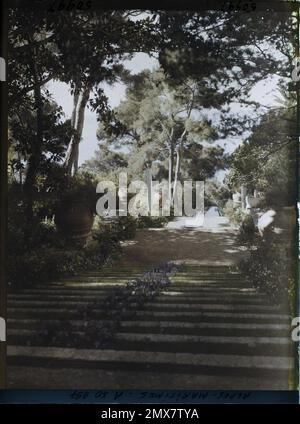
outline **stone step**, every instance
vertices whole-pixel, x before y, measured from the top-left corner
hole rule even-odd
[[[246,283],[246,281],[244,277],[238,276],[231,277],[226,275],[222,276],[218,276],[208,275],[207,276],[199,274],[199,275],[177,273],[169,277],[175,282],[179,281],[183,281],[208,282],[223,283],[229,281],[235,283]]]
[[[217,274],[213,273],[202,273],[190,272],[186,271],[188,272],[178,272],[171,275],[171,278],[175,279],[180,279],[189,280],[187,279],[196,280],[202,280],[223,281],[246,281],[246,277],[240,274],[233,274],[225,273],[227,272]]]
[[[47,308],[49,309],[34,307],[36,308],[25,308],[17,307],[19,308],[8,307],[7,312],[8,312],[8,316],[16,318],[25,317],[23,318],[34,317],[39,317],[40,319],[49,318],[53,318],[53,316],[59,319],[66,319],[74,318],[78,319],[82,318],[78,309],[73,309],[51,308]],[[91,315],[95,316],[100,317],[102,316],[101,311],[96,311],[99,313],[95,315],[95,311],[91,311]]]
[[[141,273],[120,273],[110,274],[86,275],[86,274],[64,277],[59,279],[55,281],[50,282],[47,284],[63,284],[66,282],[70,282],[75,281],[73,282],[90,281],[90,282],[97,281],[101,281],[122,280],[120,281],[133,279],[141,277],[144,273],[145,272]]]
[[[238,275],[242,275],[242,273],[236,268],[232,268],[224,266],[225,267],[216,266],[218,265],[214,266],[206,267],[202,265],[193,267],[189,265],[180,268],[179,273],[185,274],[189,274],[193,275],[194,274],[215,275],[219,275],[224,276],[225,274],[228,275],[233,276]]]
[[[218,299],[224,299],[224,302],[229,302],[239,300],[244,301],[248,301],[256,303],[268,303],[269,297],[260,296],[256,293],[249,293],[251,294],[240,292],[233,292],[197,291],[193,292],[183,291],[174,291],[168,290],[160,293],[160,297],[165,298],[172,299],[185,300],[188,302],[193,299],[213,299],[211,300]]]
[[[168,301],[167,299],[165,303],[161,302],[151,302],[142,307],[136,304],[132,304],[135,310],[141,310],[141,308],[147,311],[151,310],[160,311],[173,310],[171,309],[179,310],[183,312],[188,311],[216,311],[245,312],[257,311],[263,313],[273,312],[273,313],[277,312],[280,313],[282,307],[271,305],[257,305],[253,304],[245,305],[229,303],[230,304],[214,303],[205,303],[191,304],[191,305],[183,303],[167,303]]]
[[[267,313],[245,312],[239,312],[229,311],[231,312],[223,311],[212,311],[198,312],[200,311],[192,312],[184,312],[162,311],[136,311],[136,315],[140,319],[144,314],[146,318],[151,316],[156,317],[163,317],[167,320],[173,317],[184,318],[194,318],[198,320],[209,317],[215,318],[223,320],[227,318],[234,319],[235,322],[241,319],[245,318],[257,320],[271,320],[277,322],[280,320],[291,321],[290,315],[282,313],[273,313],[265,312]]]
[[[203,319],[213,322],[219,322],[220,320],[228,322],[270,322],[291,321],[290,315],[281,313],[275,314],[271,313],[239,312],[215,311],[195,312],[151,311],[145,311],[141,310],[136,312],[132,315],[135,316],[140,320],[163,320],[175,321],[179,319],[183,319],[190,322],[197,322]],[[22,318],[26,319],[30,317],[34,317],[42,319],[53,318],[53,316],[59,319],[81,319],[80,312],[76,309],[62,309],[54,308],[46,310],[45,308],[36,308],[32,309],[26,308],[14,308],[8,307],[8,316],[16,318]],[[88,316],[90,318],[92,317],[101,319],[103,316],[102,310],[91,310]]]
[[[208,282],[210,283],[192,282],[187,283],[183,282],[175,282],[171,284],[171,288],[178,289],[183,288],[188,289],[192,289],[190,290],[196,289],[198,290],[204,288],[210,288],[214,290],[226,289],[230,288],[231,289],[239,290],[248,289],[253,289],[253,287],[249,285],[241,284],[238,285],[234,283],[227,282],[226,284],[222,283]]]
[[[268,376],[264,370],[254,370],[237,368],[240,374],[236,375],[235,371],[230,368],[226,368],[227,373],[225,376],[222,368],[214,368],[200,365],[196,369],[183,365],[174,367],[163,364],[157,364],[129,363],[121,365],[117,368],[117,364],[113,363],[112,368],[105,369],[102,362],[102,370],[97,363],[94,367],[92,362],[85,363],[74,361],[67,364],[63,361],[53,361],[50,368],[48,359],[45,361],[39,360],[40,365],[32,366],[26,358],[9,358],[9,363],[22,363],[18,365],[8,365],[7,372],[9,377],[8,384],[8,389],[17,389],[21,387],[40,390],[41,387],[54,390],[63,389],[74,390],[74,381],[78,383],[78,388],[84,390],[99,390],[99,381],[103,390],[132,390],[137,389],[137,382],[142,382],[142,390],[178,390],[178,388],[190,390],[195,390],[192,399],[206,399],[207,393],[202,394],[198,389],[207,390],[222,387],[223,390],[246,390],[245,394],[239,392],[240,399],[247,395],[249,390],[290,390],[288,372],[284,370],[267,370]],[[33,380],[33,374],[39,377]]]
[[[167,321],[135,321],[126,320],[121,322],[121,326],[124,328],[145,329],[151,328],[152,329],[167,329],[169,332],[171,329],[198,330],[204,329],[228,330],[237,331],[235,330],[249,331],[254,330],[268,332],[273,330],[276,331],[284,331],[289,332],[291,327],[288,323],[275,324],[273,323],[228,323],[220,322],[216,323],[208,322],[195,322],[195,323],[180,321],[175,321],[171,322]],[[64,324],[66,320],[50,319],[45,320],[29,319],[8,319],[8,328],[15,328],[29,327],[34,328],[46,328],[52,325]],[[76,327],[80,327],[84,326],[84,320],[72,320],[67,322]],[[89,323],[93,324],[99,322],[96,320],[89,320]]]
[[[8,346],[8,365],[27,367],[27,364],[47,367],[49,372],[51,368],[59,367],[74,368],[87,370],[92,368],[94,370],[107,369],[112,371],[118,375],[117,371],[121,370],[129,372],[146,371],[153,374],[164,372],[179,374],[190,372],[191,374],[227,376],[248,377],[254,376],[259,379],[266,377],[276,380],[287,377],[293,366],[293,357],[255,356],[228,354],[214,354],[208,355],[199,353],[157,352],[104,349],[99,350],[89,349],[82,349],[39,347]]]
[[[116,289],[125,285],[115,286],[117,285],[109,285],[111,286],[95,287],[86,289],[82,288],[73,288],[53,287],[45,289],[24,289],[18,292],[12,292],[8,293],[8,297],[12,295],[13,296],[28,295],[59,295],[66,296],[73,295],[80,296],[85,294],[88,295],[107,294],[111,293]]]
[[[229,282],[220,284],[218,283],[198,283],[200,282],[188,283],[189,282],[184,283],[172,282],[170,286],[171,287],[177,289],[179,288],[184,289],[197,290],[206,288],[210,288],[212,290],[229,290],[227,289],[235,290],[256,291],[254,287],[246,284],[238,285]]]
[[[8,318],[7,323],[8,329],[15,329],[20,328],[20,329],[24,328],[31,329],[49,328],[51,326],[61,325],[63,327],[66,323],[72,326],[77,328],[84,327],[85,320],[80,319],[70,320],[59,319],[51,318],[41,319],[43,320],[31,318],[20,319],[16,318]],[[95,323],[100,322],[97,320],[89,320],[89,323]],[[112,321],[106,320],[102,320],[106,322],[110,322]]]
[[[211,301],[235,302],[259,304],[265,304],[266,300],[257,295],[235,294],[230,293],[224,294],[198,293],[188,296],[186,292],[162,292],[160,297],[155,298],[157,302],[165,301],[166,298],[169,302],[177,301],[191,303],[196,303],[202,300],[206,302]],[[88,302],[92,302],[99,299],[104,299],[111,295],[111,292],[97,292],[92,295],[79,293],[75,295],[74,294],[66,296],[61,294],[46,294],[42,293],[38,294],[10,294],[7,296],[9,305],[13,305],[17,302],[23,302],[32,301],[36,302],[40,301],[43,302],[47,301],[51,302],[56,301],[73,301],[80,300]]]
[[[213,263],[215,264],[200,264],[202,265],[195,264],[183,264],[181,269],[184,271],[189,270],[187,271],[193,272],[191,271],[219,272],[223,272],[225,271],[229,273],[230,272],[236,273],[240,272],[236,266],[234,265],[221,264],[217,264]]]
[[[126,333],[119,332],[113,339],[105,341],[104,347],[119,350],[127,350],[157,352],[177,352],[198,354],[199,353],[208,355],[215,354],[259,355],[280,356],[292,356],[292,349],[290,343],[286,342],[281,344],[273,343],[252,343],[242,342],[238,340],[232,341],[232,339],[241,339],[241,337],[207,336],[172,334],[163,335],[154,333],[144,334],[134,333],[130,336]],[[91,340],[91,335],[87,336],[84,331],[60,330],[53,330],[49,332],[41,332],[41,335],[33,330],[10,330],[7,338],[8,344],[13,345],[56,347],[74,346],[88,349],[92,347]],[[222,337],[226,342],[218,340]]]
[[[58,289],[62,288],[66,289],[71,288],[79,288],[77,289],[86,288],[103,288],[101,287],[108,288],[113,288],[113,287],[125,285],[128,281],[128,280],[121,281],[119,280],[112,280],[108,282],[101,281],[95,282],[67,282],[59,284],[53,285],[51,286],[54,288]],[[45,287],[39,286],[35,286],[35,288],[42,289]]]
[[[92,303],[88,301],[83,301],[78,299],[74,301],[75,300],[67,300],[69,299],[63,300],[54,299],[45,301],[39,300],[13,300],[9,302],[9,307],[16,308],[21,307],[22,309],[35,307],[44,307],[49,310],[52,308],[56,309],[59,308],[70,308],[75,307],[81,308],[87,306]],[[98,298],[100,299],[95,298],[94,301],[104,302],[105,298]]]
[[[37,293],[41,292],[50,294],[51,292],[58,293],[66,294],[74,292],[75,293],[79,293],[85,290],[90,292],[105,291],[113,290],[126,285],[126,283],[114,282],[116,283],[102,284],[95,283],[91,284],[87,283],[79,284],[79,283],[71,285],[65,286],[67,285],[55,285],[53,284],[46,287],[35,286],[30,288],[23,289],[18,291],[13,291],[15,292],[10,291],[10,293],[15,293],[17,294],[22,293],[26,294],[27,293]]]
[[[290,324],[250,323],[229,323],[217,322],[213,323],[209,322],[187,322],[175,321],[171,322],[167,321],[125,321],[121,323],[122,330],[136,333],[141,332],[159,332],[163,334],[179,334],[183,333],[187,334],[204,335],[216,335],[216,334],[232,336],[261,336],[265,335],[272,336],[288,336],[290,331]]]
[[[205,336],[200,335],[164,334],[147,333],[143,334],[137,333],[127,333],[119,332],[110,346],[122,350],[150,351],[154,352],[158,351],[171,352],[199,353],[208,355],[221,353],[224,354],[251,355],[288,356],[292,356],[293,354],[290,338],[283,338],[286,343],[278,344],[274,339],[274,343],[263,342],[259,343],[257,341],[252,343],[250,336],[246,337],[211,335]],[[26,344],[26,339],[24,339],[22,344]],[[251,338],[256,339],[256,337]]]
[[[123,284],[117,284],[103,285],[99,284],[99,285],[75,287],[55,286],[47,286],[47,288],[30,288],[24,289],[17,291],[11,291],[7,294],[11,295],[32,294],[59,294],[63,295],[90,294],[94,294],[98,292],[108,292],[117,288],[125,285]],[[258,293],[255,289],[251,288],[247,288],[223,287],[217,288],[209,285],[207,286],[201,286],[195,285],[191,286],[179,285],[180,286],[171,284],[166,291],[171,292],[200,294],[206,292],[211,293],[212,295],[220,293],[222,294],[225,293],[259,295],[261,298],[266,297],[265,294]]]
[[[194,295],[206,294],[215,295],[219,294],[238,295],[242,295],[245,297],[258,297],[264,300],[267,296],[263,293],[258,293],[255,289],[239,288],[229,288],[231,287],[218,288],[207,286],[203,287],[199,286],[188,287],[183,285],[174,287],[172,283],[166,287],[161,293],[184,294],[188,296],[190,294]],[[37,288],[25,289],[17,291],[8,291],[8,297],[14,297],[22,295],[56,295],[54,294],[61,295],[80,295],[84,294],[89,295],[93,295],[96,293],[101,293],[117,289],[119,286],[113,285],[106,286],[83,288],[85,287],[74,287],[70,288],[66,287],[60,287],[50,286],[46,288]],[[126,285],[119,285],[124,286]]]
[[[165,306],[169,309],[173,305],[182,308],[186,308],[186,307],[194,309],[198,306],[201,308],[206,305],[210,306],[215,305],[222,305],[222,308],[226,306],[225,302],[232,308],[245,306],[250,308],[261,305],[264,309],[270,306],[265,306],[265,302],[263,302],[259,299],[251,299],[243,298],[245,299],[226,298],[206,297],[202,296],[190,298],[182,298],[178,296],[174,297],[167,295],[155,298],[155,303],[147,304],[147,307],[151,306],[156,307]],[[74,299],[70,299],[69,297],[54,297],[51,299],[47,298],[44,300],[40,298],[36,299],[23,299],[18,298],[9,300],[8,305],[12,307],[22,306],[20,307],[25,308],[36,306],[44,306],[48,308],[55,306],[68,308],[74,306],[83,307],[93,303],[94,302],[105,302],[106,296],[94,296],[93,298],[85,299],[82,297],[78,297]]]
[[[7,300],[29,299],[36,300],[41,299],[45,300],[56,299],[65,299],[74,300],[80,298],[84,300],[92,300],[96,298],[105,298],[110,295],[113,294],[116,287],[109,287],[111,288],[91,289],[50,289],[28,289],[17,292],[8,293]],[[232,289],[216,290],[208,288],[203,288],[194,290],[182,288],[176,289],[169,286],[167,290],[161,292],[161,295],[166,295],[168,298],[177,297],[181,299],[185,297],[201,298],[206,299],[209,297],[216,299],[220,298],[237,299],[261,299],[262,304],[264,298],[266,303],[268,303],[268,297],[263,294],[261,295],[256,292],[240,291]]]
[[[268,323],[286,323],[290,324],[291,320],[290,316],[287,314],[272,314],[250,313],[243,313],[221,312],[214,311],[210,312],[168,312],[152,311],[145,312],[141,311],[137,311],[134,316],[138,318],[141,321],[158,321],[163,320],[171,322],[181,320],[192,323],[204,321],[214,323],[224,322],[229,323],[244,323],[251,324],[259,323],[263,324]]]
[[[65,279],[61,279],[60,281],[55,284],[63,286],[68,286],[74,284],[108,284],[123,283],[123,284],[130,280],[131,278],[127,276],[111,277],[106,277],[101,276],[97,277],[77,277]]]
[[[210,272],[194,271],[187,270],[179,272],[172,274],[175,278],[179,277],[196,279],[198,278],[209,279],[213,279],[217,280],[219,279],[238,280],[242,279],[245,280],[245,275],[244,275],[240,273],[232,273],[224,271],[225,272]]]
[[[219,284],[223,284],[230,283],[240,285],[245,284],[249,284],[244,279],[238,278],[234,278],[234,279],[226,277],[222,278],[213,278],[211,275],[209,278],[205,278],[193,276],[187,276],[185,277],[181,275],[175,274],[175,275],[170,277],[171,281],[175,283],[206,283]]]
[[[265,299],[261,299],[260,297],[248,298],[247,295],[213,295],[199,294],[192,296],[187,296],[184,294],[181,295],[179,294],[172,295],[171,293],[167,294],[165,293],[155,299],[157,303],[173,302],[191,304],[207,303],[209,302],[218,303],[222,302],[223,303],[229,303],[233,305],[237,304],[261,304],[265,305],[266,303]]]
[[[225,323],[219,322],[215,323],[207,322],[195,323],[176,321],[172,322],[166,321],[139,321],[131,320],[121,322],[121,326],[120,331],[128,331],[136,333],[147,332],[153,333],[170,334],[210,335],[237,336],[287,336],[290,331],[290,324],[248,323]],[[86,322],[89,325],[95,325],[100,321],[92,320],[70,320],[72,321],[49,319],[45,320],[29,319],[19,320],[21,319],[10,319],[8,322],[8,334],[12,330],[23,330],[42,331],[56,327],[72,329],[72,331],[84,331]],[[106,320],[104,322],[112,322]]]
[[[165,342],[175,343],[190,342],[202,344],[207,343],[215,343],[220,345],[227,344],[246,345],[252,347],[263,344],[263,345],[286,346],[290,345],[291,341],[289,337],[246,337],[248,336],[240,337],[221,337],[209,336],[187,335],[166,334],[148,333],[141,334],[137,333],[118,333],[114,336],[117,340],[136,341],[138,342],[143,341],[147,341],[156,343]]]
[[[8,300],[8,304],[12,305],[14,302],[19,301],[25,302],[30,301],[50,301],[48,302],[55,301],[61,301],[66,299],[66,296],[61,294],[46,294],[42,293],[38,294],[23,294],[10,294],[7,296]],[[112,293],[110,292],[99,293],[94,293],[94,295],[81,294],[79,293],[75,295],[67,295],[67,300],[70,301],[79,300],[81,299],[85,301],[92,302],[99,299],[105,299]]]
[[[151,302],[144,305],[135,304],[131,304],[132,312],[150,311],[163,312],[175,311],[180,313],[193,311],[198,312],[207,312],[212,311],[217,312],[226,311],[234,313],[239,312],[247,313],[255,311],[259,313],[267,313],[271,312],[280,314],[282,308],[275,306],[256,305],[250,304],[242,305],[238,303],[236,304],[223,304],[222,302],[213,304],[204,302],[196,304],[176,303]],[[80,313],[77,308],[86,308],[91,302],[66,301],[58,302],[44,302],[34,301],[32,302],[18,302],[20,303],[8,307],[8,312],[11,317],[18,312],[27,314],[27,318],[31,314],[47,314],[66,313]],[[91,313],[95,313],[101,311],[101,298],[96,308],[91,305]]]
[[[178,277],[196,279],[211,279],[220,280],[224,279],[231,280],[236,280],[245,279],[245,275],[244,277],[241,273],[235,273],[221,272],[217,273],[209,272],[196,272],[186,271],[184,272],[178,272],[173,274],[173,277],[176,278]]]
[[[247,287],[243,286],[239,287],[229,285],[217,287],[213,285],[203,285],[195,284],[189,285],[181,284],[179,285],[175,284],[171,284],[167,287],[166,291],[182,292],[186,293],[190,293],[193,295],[198,292],[200,293],[209,292],[213,294],[221,293],[222,294],[243,294],[246,296],[251,296],[255,295],[261,298],[265,297],[263,293],[262,295],[256,290],[251,287]]]
[[[78,274],[77,273],[76,277],[84,276],[95,277],[116,276],[115,277],[127,275],[130,276],[136,275],[140,275],[149,270],[145,267],[138,269],[134,270],[130,269],[104,269],[101,271],[85,271],[84,273]]]
[[[90,361],[114,361],[131,362],[133,358],[137,362],[147,363],[145,362],[159,363],[163,362],[177,364],[217,366],[235,368],[239,366],[243,368],[272,369],[282,369],[286,370],[290,369],[290,362],[294,362],[292,357],[255,356],[251,357],[245,357],[238,355],[226,355],[220,354],[208,356],[199,354],[153,352],[140,352],[124,351],[101,349],[86,349],[30,347],[24,346],[8,346],[8,357],[14,357],[27,356],[33,358],[64,359]]]
[[[222,287],[216,287],[209,285],[203,286],[205,285],[195,285],[191,286],[170,284],[168,288],[168,292],[180,292],[185,293],[183,292],[199,293],[208,292],[213,294],[222,293],[227,293],[251,295],[258,295],[258,292],[253,288],[248,288],[244,287],[240,288],[226,286]],[[259,293],[260,298],[267,296],[263,293]]]

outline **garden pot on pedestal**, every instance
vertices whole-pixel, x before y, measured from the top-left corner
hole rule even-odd
[[[63,234],[70,243],[77,246],[84,246],[91,232],[92,227],[94,219],[93,213],[91,209],[88,205],[83,202],[77,201],[73,201],[66,203],[62,203],[57,210],[55,217],[55,222],[59,231]]]

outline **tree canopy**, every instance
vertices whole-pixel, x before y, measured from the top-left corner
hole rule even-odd
[[[178,179],[185,177],[201,180],[213,176],[217,169],[224,167],[223,149],[217,146],[211,147],[210,144],[218,137],[218,129],[212,125],[211,119],[208,118],[207,108],[203,107],[204,100],[198,83],[190,79],[175,86],[170,81],[167,75],[161,68],[151,71],[145,71],[127,78],[126,98],[112,112],[112,119],[100,123],[98,134],[100,142],[100,149],[115,148],[121,147],[129,152],[128,159],[129,172],[141,175],[146,168],[152,169],[153,176],[168,177],[170,185],[176,186]]]
[[[282,87],[291,88],[290,75],[297,37],[295,16],[291,12],[258,11],[254,13],[241,13],[233,11],[167,11],[117,10],[75,11],[53,14],[41,9],[10,8],[9,13],[9,100],[12,148],[15,168],[24,167],[24,187],[28,195],[28,215],[32,212],[33,194],[39,172],[50,158],[60,163],[67,175],[78,172],[79,146],[83,132],[85,111],[88,106],[96,111],[106,138],[113,137],[125,147],[135,148],[136,152],[128,158],[128,163],[140,157],[133,165],[138,169],[154,161],[163,175],[168,171],[168,179],[175,182],[188,168],[199,176],[199,167],[208,170],[201,176],[207,177],[221,166],[221,149],[209,146],[202,142],[215,139],[217,134],[224,138],[251,130],[262,112],[261,105],[254,101],[249,101],[249,93],[256,83],[272,76],[277,76]],[[64,119],[51,98],[47,85],[51,81],[61,81],[69,85],[73,99],[72,119]],[[144,74],[131,76],[124,67],[124,60],[130,59],[139,51],[158,58],[160,68],[155,77]],[[102,85],[104,81],[111,83],[121,80],[128,85],[128,98],[116,111],[111,111]],[[210,115],[203,116],[204,109],[218,110],[218,128],[212,125]],[[251,113],[238,113],[230,107],[234,103],[250,108]],[[139,108],[139,115],[135,117],[135,108]],[[142,98],[141,105],[133,105]]]
[[[269,111],[263,118],[260,123],[256,125],[251,136],[242,144],[237,149],[232,156],[230,163],[230,172],[227,178],[227,184],[233,189],[243,185],[247,187],[251,190],[256,189],[261,190],[266,194],[267,202],[270,204],[278,203],[288,205],[293,203],[296,197],[296,180],[297,134],[296,103],[293,96],[285,100],[284,104],[277,109]]]

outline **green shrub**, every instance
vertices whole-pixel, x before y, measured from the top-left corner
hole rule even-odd
[[[228,201],[223,209],[223,211],[225,215],[230,221],[232,223],[235,225],[241,225],[242,222],[246,214],[242,211],[241,207],[234,207],[232,201]]]
[[[15,287],[21,287],[54,280],[66,276],[71,276],[83,271],[88,270],[99,269],[109,260],[116,257],[120,252],[120,248],[117,241],[112,242],[112,239],[105,239],[104,237],[99,240],[93,240],[83,249],[58,248],[46,246],[37,247],[30,250],[24,250],[22,254],[18,253],[20,252],[8,254],[8,271],[9,283]]]
[[[93,236],[93,239],[97,241],[100,249],[106,257],[112,250],[116,250],[114,251],[120,250],[119,239],[116,233],[111,231],[110,230],[109,228],[105,228],[100,231],[96,232]]]
[[[290,298],[291,281],[294,277],[291,267],[292,259],[289,255],[288,250],[280,238],[274,234],[270,235],[266,238],[256,237],[255,242],[249,249],[250,257],[239,265],[240,268],[246,277],[248,281],[261,291],[267,293],[272,300],[276,303],[282,303],[286,301]]]
[[[115,231],[118,236],[119,240],[129,240],[134,238],[136,233],[137,225],[137,223],[134,217],[127,215],[129,216],[123,217],[119,217],[113,226],[113,231]]]
[[[137,218],[137,228],[141,229],[146,228],[163,228],[169,221],[168,217],[160,217],[144,216],[146,217],[141,217]]]
[[[97,225],[98,229],[94,227],[94,233],[93,238],[102,244],[109,242],[116,244],[120,241],[122,241],[134,238],[136,231],[137,226],[134,218],[130,216],[124,217],[119,217],[113,220],[98,219]]]
[[[249,214],[243,216],[241,225],[239,231],[238,239],[240,243],[248,245],[252,245],[256,241],[257,233],[255,225],[252,216]]]

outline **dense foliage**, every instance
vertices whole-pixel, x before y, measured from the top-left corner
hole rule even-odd
[[[271,301],[277,304],[281,304],[293,313],[295,307],[295,300],[294,293],[296,282],[296,265],[295,250],[290,240],[287,242],[282,236],[277,234],[272,231],[268,231],[263,237],[259,236],[250,225],[242,229],[240,237],[247,247],[250,254],[249,258],[240,264],[240,268],[250,283],[259,290],[268,294]]]
[[[296,196],[296,167],[297,147],[296,138],[297,130],[296,107],[296,99],[292,99],[275,111],[271,111],[264,115],[260,123],[253,128],[253,134],[242,144],[236,150],[232,156],[230,167],[230,172],[227,179],[227,183],[232,190],[243,185],[251,192],[255,189],[264,193],[265,197],[265,206],[286,206],[294,204]]]

